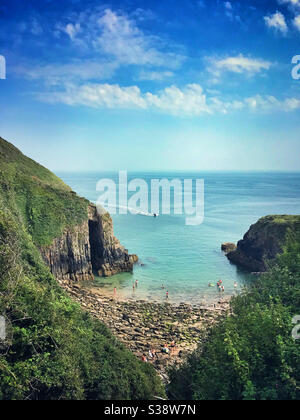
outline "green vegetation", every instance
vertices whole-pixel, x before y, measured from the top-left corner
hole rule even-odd
[[[65,228],[77,225],[87,218],[87,213],[88,201],[79,197],[66,185],[52,173],[48,170],[25,156],[11,144],[0,138],[0,195],[7,204],[9,208],[31,235],[34,242],[37,246],[43,246],[50,245],[53,239],[60,236]]]
[[[43,262],[36,245],[46,245],[67,226],[77,223],[87,217],[87,201],[78,197],[56,177],[44,168],[25,157],[10,144],[0,138],[0,312],[7,320],[7,338],[4,344],[0,342],[0,400],[25,399],[41,400],[48,399],[150,399],[155,395],[165,395],[161,383],[153,368],[139,360],[113,337],[104,325],[92,318],[70,299],[58,285]]]
[[[184,366],[171,372],[171,383],[169,388],[170,398],[181,399],[212,400],[295,400],[300,398],[300,342],[292,339],[292,318],[300,313],[300,249],[299,236],[295,236],[290,231],[288,243],[283,254],[278,257],[276,264],[265,274],[257,279],[252,286],[241,295],[233,299],[231,305],[232,313],[220,324],[214,327],[208,334],[205,344],[189,357]]]
[[[263,224],[271,224],[269,223],[276,224],[289,225],[294,231],[300,229],[300,216],[298,215],[277,215],[271,216],[273,215],[269,216],[265,216],[258,221]]]

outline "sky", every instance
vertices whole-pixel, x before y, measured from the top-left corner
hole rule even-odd
[[[107,2],[94,0],[0,0],[0,55],[6,59],[6,79],[0,77],[0,136],[12,142],[27,155],[54,171],[149,170],[229,170],[300,171],[300,79],[292,78],[292,70],[297,77],[296,62],[292,63],[292,58],[300,54],[300,0],[146,0],[112,0]]]

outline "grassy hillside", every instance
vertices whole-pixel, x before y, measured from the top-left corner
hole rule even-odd
[[[7,338],[5,342],[0,342],[0,399],[149,399],[156,395],[164,395],[161,383],[153,368],[140,361],[115,340],[105,326],[82,311],[59,287],[42,260],[36,246],[48,243],[67,226],[77,223],[86,217],[87,201],[78,197],[61,181],[47,170],[24,156],[10,144],[0,138],[0,314],[7,319]]]
[[[10,209],[20,222],[24,224],[27,230],[31,235],[35,244],[39,246],[50,245],[53,239],[60,236],[66,226],[72,226],[80,224],[87,216],[87,211],[88,201],[79,197],[66,185],[61,180],[48,170],[25,156],[11,144],[0,138],[0,193],[2,198],[8,205]]]

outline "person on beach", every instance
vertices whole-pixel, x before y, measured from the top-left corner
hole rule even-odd
[[[175,341],[173,340],[170,345],[171,353],[173,353],[175,351],[176,345]]]
[[[152,359],[153,359],[153,354],[151,350],[149,350],[149,358]]]
[[[135,284],[133,284],[133,293],[135,290]]]
[[[235,289],[238,288],[238,285],[236,281],[234,284],[234,287]]]
[[[138,280],[135,281],[136,289],[138,286]]]
[[[166,295],[166,300],[170,299],[169,298],[169,292],[167,290]]]
[[[151,352],[153,356],[153,360],[156,356],[156,350],[154,349],[152,349]]]
[[[163,353],[168,354],[170,353],[170,351],[167,344],[165,344],[162,350]]]
[[[142,356],[142,361],[146,363],[148,362],[148,361],[145,355]]]
[[[117,291],[116,286],[114,289],[114,294],[116,297]]]

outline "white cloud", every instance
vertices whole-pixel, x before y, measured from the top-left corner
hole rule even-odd
[[[133,108],[147,108],[147,103],[143,98],[140,90],[137,86],[121,87],[119,85],[101,84],[94,84],[90,83],[79,86],[79,87],[73,84],[67,84],[64,92],[55,92],[48,94],[41,94],[39,98],[52,103],[60,102],[72,106],[76,105],[100,108],[124,108],[128,109]]]
[[[81,29],[81,27],[80,23],[77,23],[75,24],[70,23],[65,26],[60,28],[62,32],[64,32],[69,36],[72,41],[75,40],[76,36],[80,33]]]
[[[300,31],[300,14],[295,17],[293,22],[296,28]]]
[[[278,0],[278,3],[281,5],[285,5],[285,4],[289,6],[293,9],[297,9],[300,8],[300,0]]]
[[[180,88],[174,85],[166,88],[156,93],[148,92],[144,93],[136,86],[122,87],[118,85],[102,84],[93,84],[89,83],[78,86],[71,84],[66,85],[65,90],[40,95],[38,99],[52,103],[62,103],[72,106],[83,106],[99,108],[154,110],[168,115],[193,117],[213,114],[218,113],[226,114],[232,112],[242,110],[264,113],[277,112],[290,112],[300,109],[300,100],[296,98],[289,98],[280,100],[272,96],[264,96],[258,95],[240,100],[234,100],[232,101],[223,99],[218,96],[208,96],[200,85],[196,84],[190,84]]]
[[[168,114],[177,115],[183,114],[188,115],[200,115],[212,113],[212,111],[207,103],[206,97],[201,86],[196,84],[191,84],[180,90],[177,86],[172,86],[165,89],[158,94],[146,93],[145,97],[148,105]]]
[[[268,27],[280,32],[285,35],[288,31],[288,27],[284,16],[281,12],[277,11],[277,12],[270,16],[265,16],[264,18],[265,22]]]
[[[294,111],[300,109],[300,100],[295,98],[289,98],[282,100],[277,99],[273,96],[265,96],[257,95],[246,99],[245,102],[251,110],[256,111],[271,112],[278,111],[285,112],[289,112]]]
[[[102,34],[95,39],[94,44],[100,51],[116,58],[120,63],[125,64],[161,66],[166,66],[172,68],[178,67],[182,62],[184,57],[178,54],[169,52],[163,52],[156,47],[156,44],[161,44],[160,40],[153,36],[146,34],[138,28],[135,22],[125,15],[118,14],[107,8],[104,13],[98,20],[98,24]]]
[[[240,74],[253,75],[261,72],[265,70],[269,70],[272,64],[272,63],[262,59],[246,57],[241,54],[239,55],[225,58],[211,57],[206,57],[206,60],[209,64],[207,70],[214,75],[214,81],[218,82],[220,77],[223,72],[231,72]]]
[[[61,32],[66,33],[77,47],[89,53],[98,54],[100,57],[116,61],[120,65],[130,65],[164,67],[174,69],[179,67],[185,58],[182,54],[176,51],[179,47],[175,45],[169,45],[157,36],[150,35],[138,27],[138,23],[150,18],[150,12],[138,9],[130,16],[120,11],[116,12],[108,8],[103,11],[86,12],[72,16],[74,23],[59,23],[56,27],[55,35],[59,36]]]
[[[62,33],[67,34],[74,45],[85,56],[94,56],[94,59],[73,60],[66,63],[55,63],[36,66],[34,64],[26,66],[15,68],[15,72],[31,79],[42,79],[49,85],[64,83],[68,80],[72,82],[89,81],[99,81],[111,79],[122,66],[134,65],[141,68],[139,70],[140,76],[138,80],[147,80],[158,81],[172,77],[174,69],[178,68],[184,60],[184,56],[175,52],[170,52],[170,47],[176,50],[176,46],[167,45],[157,37],[146,34],[139,29],[136,22],[140,21],[149,16],[149,12],[139,9],[130,17],[124,14],[114,12],[109,9],[99,12],[85,12],[81,15],[77,14],[73,16],[74,23],[58,23],[55,28],[55,34],[58,38]]]

